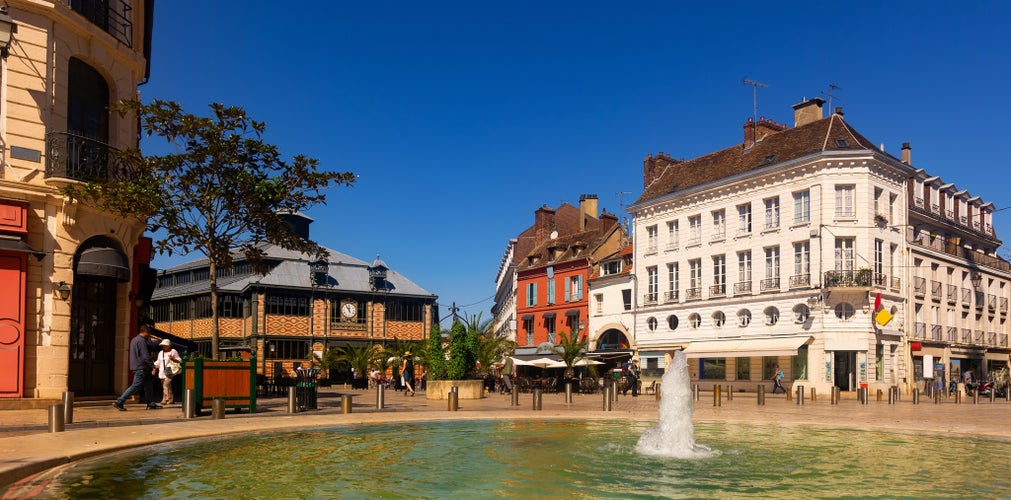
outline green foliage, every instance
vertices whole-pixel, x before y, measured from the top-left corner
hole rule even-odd
[[[339,348],[328,349],[323,358],[323,366],[326,367],[327,359],[336,364],[343,363],[347,363],[350,367],[355,369],[360,376],[366,376],[371,368],[376,365],[377,359],[376,350],[370,346],[348,346]]]
[[[493,329],[493,319],[481,322],[481,313],[471,319],[469,323],[469,328],[473,329],[476,333],[477,344],[476,351],[476,361],[480,365],[482,374],[486,373],[498,362],[502,360],[506,356],[512,353],[515,348],[515,342],[501,336],[496,335]]]
[[[468,352],[468,330],[464,324],[459,321],[455,321],[451,329],[449,345],[449,359],[447,367],[447,380],[462,380],[466,378],[473,365],[467,365],[471,356]]]
[[[557,344],[549,348],[542,348],[541,351],[548,351],[559,355],[566,367],[563,377],[569,379],[574,378],[575,372],[573,365],[584,358],[583,354],[586,350],[588,342],[584,335],[581,339],[578,330],[574,333],[569,333],[561,332]],[[596,369],[591,365],[591,375]]]
[[[335,186],[350,186],[356,178],[352,172],[330,172],[321,170],[316,159],[298,155],[289,160],[283,159],[278,148],[262,140],[265,124],[252,119],[240,108],[215,103],[210,105],[210,117],[187,114],[177,102],[156,100],[149,104],[132,101],[120,101],[111,107],[126,119],[135,114],[145,135],[162,137],[173,151],[160,155],[143,155],[137,148],[123,151],[120,158],[132,173],[128,179],[112,179],[72,185],[64,189],[64,195],[93,204],[102,210],[123,217],[132,217],[148,224],[150,229],[163,231],[154,243],[155,250],[165,254],[199,252],[209,260],[212,325],[212,358],[218,356],[217,270],[231,268],[235,256],[241,256],[262,274],[267,271],[260,244],[266,242],[322,258],[327,256],[324,248],[295,234],[282,217],[283,213],[301,211],[326,201],[325,190]]]
[[[425,355],[429,380],[441,380],[446,379],[447,373],[447,366],[441,331],[438,325],[434,325],[430,334]]]

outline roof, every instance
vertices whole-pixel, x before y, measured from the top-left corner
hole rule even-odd
[[[749,149],[740,144],[690,160],[671,164],[646,188],[636,204],[740,174],[772,166],[818,153],[833,151],[843,151],[878,150],[873,144],[846,123],[841,114],[836,114],[795,128],[789,129],[766,136]]]
[[[276,288],[311,289],[309,263],[316,260],[314,256],[296,251],[288,250],[272,244],[264,244],[260,246],[265,253],[264,260],[276,262],[265,276],[256,273],[233,276],[218,277],[218,291],[234,293],[241,293],[251,286],[263,286]],[[330,253],[328,278],[328,289],[336,292],[373,293],[369,279],[369,264],[363,261],[327,248]],[[385,281],[393,286],[389,292],[390,296],[435,296],[393,269],[388,269]],[[159,286],[153,293],[154,300],[208,292],[208,281],[202,280],[169,287]],[[167,269],[163,273],[170,274],[187,270],[206,268],[209,262],[205,257],[197,260]]]
[[[553,239],[548,239],[523,256],[524,261],[519,264],[519,269],[527,269],[536,268],[551,264],[557,264],[574,260],[591,258],[595,250],[609,238],[612,232],[621,228],[616,219],[612,218],[605,219],[613,225],[604,231],[600,231],[601,219],[587,218],[585,231],[565,235],[561,235]],[[559,248],[562,252],[557,254],[554,259],[547,259],[547,253],[550,248]],[[532,264],[524,259],[538,254],[542,258]]]

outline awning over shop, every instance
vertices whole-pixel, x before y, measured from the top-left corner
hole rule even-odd
[[[6,235],[0,235],[0,251],[9,251],[21,253],[28,253],[33,255],[40,260],[45,256],[45,253],[34,249],[19,238]]]
[[[113,278],[121,282],[126,282],[130,280],[130,272],[126,256],[120,251],[114,248],[100,247],[86,249],[82,251],[76,269],[77,274],[106,277]]]
[[[564,314],[568,317],[578,317],[580,313],[579,314],[579,310],[569,310]]]
[[[556,317],[556,313],[553,312],[543,313],[543,318],[548,319],[553,319]]]
[[[797,337],[713,340],[705,341],[693,341],[683,350],[687,358],[718,357],[780,356],[796,355],[798,348],[812,340],[810,336]]]

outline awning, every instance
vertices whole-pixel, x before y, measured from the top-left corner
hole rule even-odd
[[[543,316],[544,319],[553,319],[556,317],[556,313],[552,312],[547,312],[549,313],[544,313]]]
[[[118,281],[127,283],[130,279],[130,272],[126,256],[116,248],[100,248],[96,247],[82,250],[76,269],[77,274],[114,278]]]
[[[521,319],[524,321],[535,319],[533,314],[524,314]]]
[[[683,350],[687,358],[718,357],[780,356],[796,355],[799,347],[812,340],[811,336],[795,337],[714,340],[704,341],[693,341]]]
[[[6,235],[0,235],[0,251],[9,251],[21,253],[28,253],[33,255],[40,260],[45,256],[45,253],[34,249],[19,238]]]
[[[824,351],[868,351],[868,341],[865,339],[825,339]]]
[[[579,314],[579,310],[569,310],[564,314],[568,317],[578,317],[580,313]]]

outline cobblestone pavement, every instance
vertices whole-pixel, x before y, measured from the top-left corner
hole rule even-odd
[[[512,406],[510,395],[491,394],[481,400],[460,400],[458,411],[449,411],[447,400],[426,399],[423,391],[413,398],[396,391],[386,391],[383,410],[376,409],[376,390],[353,390],[335,387],[319,389],[319,409],[289,414],[287,397],[259,398],[256,414],[227,412],[224,419],[214,419],[207,413],[192,419],[184,419],[180,405],[149,411],[141,404],[127,405],[128,411],[117,411],[110,403],[92,406],[74,406],[74,423],[67,424],[64,432],[48,433],[48,409],[0,410],[0,488],[48,468],[99,454],[172,440],[238,433],[332,425],[426,420],[519,418],[524,419],[619,419],[656,420],[659,401],[652,395],[620,396],[606,412],[602,394],[572,394],[572,404],[566,403],[564,393],[543,394],[542,410],[533,410],[533,395],[519,394],[519,406]],[[1011,403],[1004,400],[955,403],[954,399],[924,400],[914,406],[908,396],[893,404],[871,398],[868,404],[861,404],[852,396],[832,405],[827,398],[804,401],[803,405],[782,395],[766,395],[766,405],[759,406],[754,394],[735,394],[732,401],[723,396],[717,407],[712,393],[702,393],[695,403],[694,421],[713,421],[816,425],[870,429],[975,435],[1011,440],[1011,428],[1007,424],[1011,415]],[[341,394],[354,394],[351,414],[341,413]]]

